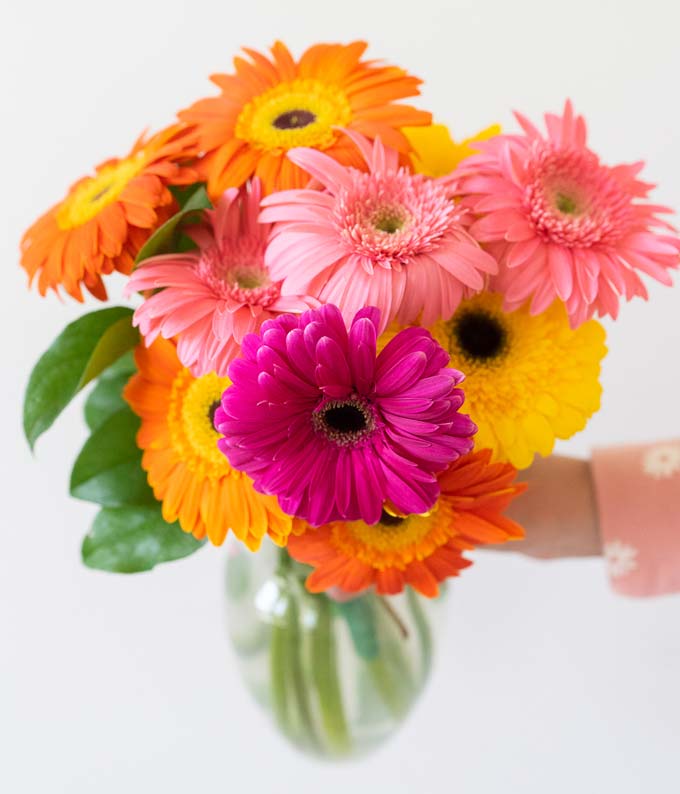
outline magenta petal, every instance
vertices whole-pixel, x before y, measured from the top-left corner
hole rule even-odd
[[[376,327],[380,315],[370,308],[362,311],[351,321],[349,335],[338,307],[328,305],[296,315],[282,315],[266,321],[257,333],[244,337],[241,356],[228,369],[233,384],[225,391],[215,419],[222,436],[218,445],[233,467],[249,474],[258,492],[277,495],[282,508],[316,525],[338,520],[379,521],[384,501],[391,500],[403,512],[424,512],[436,497],[434,473],[442,470],[472,444],[473,423],[458,411],[464,399],[461,390],[454,388],[463,375],[445,366],[449,357],[425,330],[410,328],[398,333],[376,359]]]
[[[418,351],[409,354],[380,376],[376,384],[376,392],[381,395],[391,395],[402,391],[417,382],[427,363],[427,357],[424,352]]]
[[[354,321],[350,330],[349,339],[350,348],[354,350],[356,354],[349,360],[352,371],[352,376],[357,388],[360,392],[367,392],[373,384],[374,379],[377,336],[377,324],[367,317]]]
[[[352,376],[345,354],[336,341],[329,337],[322,337],[317,344],[316,349],[317,369],[317,384],[322,388],[327,385],[345,386],[346,390],[351,390]]]

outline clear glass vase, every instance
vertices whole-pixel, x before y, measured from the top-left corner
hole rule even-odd
[[[410,589],[398,596],[383,597],[370,592],[341,604],[322,594],[310,594],[303,585],[309,569],[293,561],[286,552],[267,542],[256,555],[239,546],[231,545],[228,557],[226,583],[229,634],[246,685],[260,704],[271,713],[281,733],[300,750],[330,759],[365,755],[393,734],[405,719],[430,676],[434,636],[432,621],[441,611],[439,601],[423,598]]]

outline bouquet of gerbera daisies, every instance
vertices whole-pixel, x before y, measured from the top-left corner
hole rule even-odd
[[[494,126],[459,144],[427,113],[400,101],[417,94],[420,81],[401,69],[363,58],[366,44],[314,45],[297,60],[277,41],[268,57],[251,49],[234,61],[235,73],[212,77],[221,92],[182,111],[174,125],[137,143],[125,158],[106,161],[25,232],[21,263],[42,294],[62,289],[79,301],[83,289],[106,301],[104,277],[116,270],[129,277],[124,293],[137,307],[118,306],[88,313],[64,330],[34,368],[26,395],[24,425],[31,445],[82,388],[95,382],[84,405],[90,434],[72,469],[71,494],[101,506],[82,548],[85,565],[110,571],[139,572],[233,537],[257,556],[231,546],[228,583],[232,638],[252,690],[272,708],[282,729],[300,747],[337,754],[369,749],[406,713],[429,671],[432,635],[425,602],[470,563],[466,550],[520,538],[523,529],[503,513],[523,489],[516,472],[580,430],[599,407],[605,334],[595,315],[617,317],[620,300],[647,295],[640,273],[666,283],[680,260],[680,240],[661,216],[669,210],[646,201],[651,186],[637,179],[642,164],[607,166],[587,147],[585,123],[567,101],[562,116],[546,114],[546,134],[517,114],[521,132],[507,135]]]

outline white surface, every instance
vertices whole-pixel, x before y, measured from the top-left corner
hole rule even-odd
[[[680,596],[639,603],[610,595],[599,561],[541,564],[497,554],[478,555],[478,563],[458,584],[449,605],[449,629],[428,694],[401,733],[377,755],[362,763],[333,767],[310,762],[289,750],[243,691],[223,635],[221,591],[222,553],[212,549],[148,575],[125,578],[90,572],[79,564],[79,544],[95,509],[66,497],[69,466],[86,434],[76,405],[40,443],[33,460],[20,434],[20,400],[31,364],[57,332],[83,309],[26,293],[16,251],[21,231],[91,165],[126,150],[143,126],[159,127],[193,99],[212,93],[207,74],[226,70],[240,43],[263,48],[278,36],[298,50],[315,40],[370,39],[372,56],[390,59],[427,79],[423,101],[461,137],[498,119],[509,127],[512,106],[534,118],[545,109],[558,110],[568,94],[589,120],[592,144],[611,162],[647,159],[646,178],[662,183],[655,198],[680,208],[678,5],[670,2],[413,2],[219,2],[116,2],[13,3],[4,13],[0,71],[2,75],[2,259],[6,282],[2,297],[2,548],[0,564],[0,790],[9,794],[100,794],[250,792],[429,792],[555,794],[600,792],[672,794],[680,787]],[[563,448],[582,454],[594,443],[669,437],[680,433],[679,292],[654,288],[652,304],[631,304],[611,332],[603,411],[584,434]]]

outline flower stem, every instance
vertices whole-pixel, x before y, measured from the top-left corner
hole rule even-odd
[[[291,585],[291,594],[288,611],[288,622],[289,626],[288,641],[290,676],[294,698],[297,704],[300,720],[300,728],[302,732],[304,741],[312,748],[318,748],[318,741],[315,730],[309,702],[309,695],[303,669],[302,652],[302,640],[299,621],[299,606]]]
[[[330,600],[324,596],[315,597],[317,608],[317,623],[312,634],[312,674],[318,697],[323,726],[330,750],[338,754],[345,754],[351,749],[351,740],[346,721],[337,671],[335,638],[332,629],[332,606]]]
[[[291,572],[292,562],[285,549],[281,549],[278,556],[277,576],[285,602],[285,611],[271,627],[270,656],[271,685],[273,708],[277,723],[284,734],[297,744],[302,745],[309,749],[318,749],[319,742],[314,725],[309,700],[309,695],[303,668],[302,651],[302,638],[300,628],[299,591],[299,583]]]
[[[385,597],[374,596],[376,615],[376,634],[379,646],[379,653],[368,665],[373,682],[384,703],[395,718],[399,719],[408,712],[416,690],[413,671],[409,657],[407,641],[409,633],[403,621]]]
[[[409,587],[406,592],[407,601],[412,615],[418,637],[420,642],[421,652],[421,687],[425,683],[430,674],[432,666],[433,650],[433,646],[432,633],[421,605],[418,595]]]
[[[386,597],[378,596],[378,602],[382,608],[386,611],[389,616],[394,622],[401,635],[404,640],[408,640],[409,636],[408,628]]]
[[[288,689],[286,679],[286,657],[287,639],[285,626],[275,624],[271,627],[270,650],[270,669],[272,702],[275,719],[280,728],[288,736],[290,732],[288,716]]]

